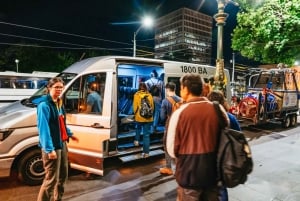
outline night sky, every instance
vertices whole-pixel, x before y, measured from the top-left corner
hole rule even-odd
[[[118,51],[114,52],[115,55],[132,55],[132,46],[133,32],[137,30],[140,25],[138,22],[143,16],[148,14],[157,18],[169,13],[179,8],[184,7],[199,11],[212,16],[217,12],[217,0],[211,0],[131,0],[0,0],[0,43],[14,43],[22,41],[27,43],[31,43],[48,46],[75,47],[91,46],[101,48],[118,48]],[[230,60],[232,55],[232,51],[230,47],[231,33],[236,23],[236,14],[239,8],[228,3],[225,10],[229,15],[224,31],[224,56],[225,60]],[[137,37],[137,46],[143,47],[153,52],[154,34],[154,30],[141,30]],[[16,25],[25,26],[83,36],[79,37],[51,32],[25,28]],[[61,44],[29,39],[24,37],[36,38],[46,40],[75,44],[77,45]],[[215,58],[216,38],[213,36],[213,53],[212,57]],[[215,36],[218,30],[214,26],[213,35]],[[19,36],[24,38],[7,36],[7,34]],[[91,37],[96,39],[87,38],[83,38],[86,36]],[[0,44],[0,48],[3,48],[3,44]]]

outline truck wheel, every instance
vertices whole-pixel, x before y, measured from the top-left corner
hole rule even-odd
[[[290,116],[286,116],[283,121],[282,123],[282,127],[284,128],[288,128],[290,125],[291,121],[290,120]]]
[[[292,127],[296,126],[297,122],[297,118],[296,114],[294,114],[290,116],[290,126]]]
[[[42,183],[44,176],[45,172],[44,174],[43,162],[41,156],[41,151],[37,149],[36,149],[26,153],[21,159],[18,165],[18,179],[24,183],[28,185],[39,185]]]

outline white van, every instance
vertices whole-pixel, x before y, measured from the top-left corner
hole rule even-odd
[[[181,76],[187,73],[194,73],[199,74],[207,80],[214,77],[215,71],[215,67],[188,63],[140,58],[113,56],[106,57],[97,57],[84,60],[74,64],[67,68],[59,75],[66,83],[62,96],[67,114],[67,125],[79,139],[79,143],[75,143],[71,141],[68,145],[70,164],[72,168],[100,175],[104,175],[104,164],[106,159],[112,157],[117,157],[124,162],[132,160],[139,159],[141,155],[141,147],[134,147],[135,124],[129,117],[133,115],[132,105],[133,95],[137,90],[139,82],[149,79],[150,74],[152,70],[156,70],[164,82],[174,81],[179,87],[179,80]],[[42,88],[31,97],[0,108],[0,177],[6,177],[10,175],[12,170],[16,170],[21,180],[30,185],[40,184],[44,176],[44,172],[38,144],[38,135],[36,125],[36,105],[39,99],[44,92],[44,88]],[[84,112],[86,107],[87,85],[91,82],[96,83],[96,90],[100,93],[102,100],[102,112],[93,114]],[[151,141],[150,156],[164,154],[163,149],[162,138],[164,130],[163,125],[160,125],[157,132],[151,134]],[[226,83],[227,98],[230,100],[230,85]],[[230,80],[228,71],[225,70],[226,80]]]

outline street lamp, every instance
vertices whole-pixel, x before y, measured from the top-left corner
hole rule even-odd
[[[138,30],[134,32],[133,41],[133,57],[136,57],[136,37],[139,32],[141,29],[141,28],[145,27],[146,28],[152,27],[154,22],[153,23],[153,18],[152,18],[148,16],[144,17],[142,21],[142,25],[137,29]]]
[[[214,80],[214,89],[218,90],[225,91],[224,80],[225,77],[224,72],[224,68],[223,49],[223,30],[224,26],[226,23],[225,22],[228,16],[228,14],[224,12],[225,7],[227,3],[232,3],[237,6],[238,6],[238,4],[229,0],[217,0],[218,4],[218,13],[214,15],[214,19],[216,20],[216,24],[218,28],[218,32],[217,49],[216,69]]]
[[[231,82],[233,83],[234,82],[235,70],[235,53],[232,53],[232,58],[231,63],[232,61],[232,77]]]
[[[18,71],[18,66],[19,60],[17,59],[15,59],[16,67],[17,73]]]

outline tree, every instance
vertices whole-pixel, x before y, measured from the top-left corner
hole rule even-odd
[[[98,51],[94,50],[84,50],[84,52],[81,50],[67,51],[69,50],[59,50],[27,46],[24,43],[24,46],[10,46],[6,48],[1,50],[0,55],[0,71],[10,70],[11,71],[16,71],[15,59],[19,59],[20,63],[19,64],[19,72],[26,72],[30,73],[33,71],[43,71],[60,72],[72,64],[80,60],[83,56],[87,57],[98,56],[106,53],[102,50]]]
[[[237,26],[234,30],[232,36],[232,46],[233,50],[240,51],[241,55],[248,58],[265,63],[278,63],[293,64],[300,52],[300,0],[267,0],[263,1],[253,0],[236,0],[240,5],[242,10],[237,16]]]

